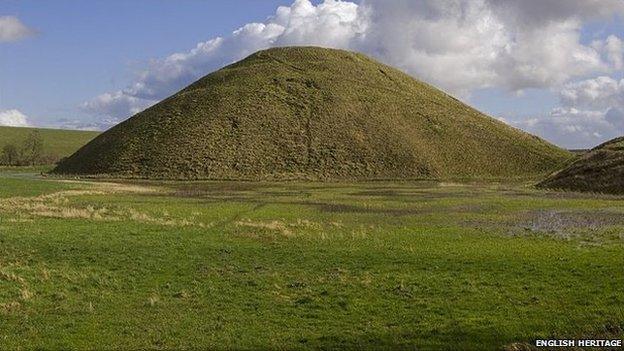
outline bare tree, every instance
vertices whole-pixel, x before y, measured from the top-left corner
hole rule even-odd
[[[28,165],[35,165],[41,161],[43,154],[43,139],[38,131],[32,131],[28,136],[24,142],[22,151],[23,157],[23,161]]]

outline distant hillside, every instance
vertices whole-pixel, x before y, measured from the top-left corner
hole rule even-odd
[[[67,157],[83,146],[99,134],[99,132],[87,131],[61,130],[53,129],[33,128],[9,127],[0,126],[0,153],[6,144],[11,144],[20,146],[32,131],[37,131],[41,136],[43,143],[43,152],[47,159],[54,160],[58,160],[63,157]]]
[[[598,146],[585,154],[569,166],[551,176],[539,184],[538,187],[556,189],[602,193],[619,194],[624,194],[624,137],[620,137]]]
[[[239,62],[212,73],[172,96],[102,134],[58,166],[55,173],[177,179],[272,179],[294,178],[317,179],[408,179],[419,178],[527,176],[551,172],[572,156],[569,152],[487,116],[446,94],[395,69],[377,62],[361,54],[338,50],[307,47],[289,47],[260,51]]]
[[[582,155],[588,152],[590,150],[586,149],[568,149],[568,151],[574,154],[578,155]]]

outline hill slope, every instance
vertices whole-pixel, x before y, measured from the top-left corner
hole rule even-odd
[[[208,75],[183,90],[104,133],[81,149],[54,171],[60,173],[179,179],[219,178],[242,179],[283,178],[340,179],[427,178],[528,175],[550,172],[570,157],[569,153],[535,137],[508,126],[475,110],[446,94],[399,71],[360,54],[339,50],[305,47],[291,47],[260,51],[239,62]]]
[[[603,193],[620,194],[624,194],[624,137],[620,137],[605,143],[595,148],[564,169],[554,174],[539,184],[538,187],[546,188]]]
[[[41,136],[43,143],[44,153],[47,159],[56,160],[69,156],[75,152],[81,147],[101,133],[93,131],[82,131],[34,128],[10,127],[0,126],[0,152],[5,145],[12,144],[17,146],[21,145],[30,133],[37,131]]]

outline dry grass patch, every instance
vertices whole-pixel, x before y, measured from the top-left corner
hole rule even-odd
[[[254,221],[250,219],[243,219],[238,221],[234,222],[235,225],[241,227],[253,228],[275,232],[287,237],[295,236],[297,230],[321,230],[323,225],[306,219],[298,219],[295,221],[290,223],[283,220],[257,221]]]
[[[275,220],[268,222],[255,222],[249,219],[244,219],[233,223],[237,226],[255,228],[267,230],[277,232],[284,236],[289,237],[293,235],[293,233],[287,224],[281,221]]]
[[[65,182],[87,184],[92,188],[87,190],[68,190],[32,197],[14,197],[0,200],[0,212],[18,215],[13,221],[28,221],[33,219],[22,217],[27,216],[66,219],[84,219],[98,221],[107,221],[130,220],[138,222],[178,227],[197,226],[204,228],[210,227],[212,225],[195,221],[191,219],[179,219],[169,218],[166,214],[160,217],[141,212],[133,208],[125,209],[112,209],[90,205],[83,207],[70,206],[70,198],[80,196],[105,195],[121,193],[128,194],[161,192],[160,188],[102,182],[94,183],[90,182],[64,181]]]
[[[30,300],[33,296],[34,295],[28,288],[24,287],[20,290],[20,298],[23,300]]]
[[[9,301],[11,302],[4,303],[0,303],[0,311],[2,314],[6,314],[14,312],[20,309],[21,308],[21,304],[19,302],[15,301]]]
[[[2,272],[0,270],[0,280],[8,282],[12,282],[20,284],[25,284],[25,280],[23,278],[16,275],[12,273]]]
[[[160,297],[156,294],[152,294],[152,295],[148,297],[147,302],[146,304],[151,307],[153,307],[157,305],[160,301]]]
[[[11,264],[0,268],[0,282],[4,281],[10,283],[9,286],[13,286],[7,291],[12,291],[17,288],[19,292],[12,298],[20,300],[23,302],[31,299],[35,294],[30,290],[29,285],[26,279],[13,272],[10,272],[11,267],[20,266],[15,264]],[[0,303],[0,314],[6,314],[14,312],[21,308],[21,302],[14,300]],[[6,289],[6,286],[2,289]]]

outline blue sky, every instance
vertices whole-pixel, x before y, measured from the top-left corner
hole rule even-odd
[[[111,1],[23,1],[1,0],[0,5],[0,15],[13,15],[39,33],[19,42],[0,45],[0,110],[15,108],[34,118],[41,124],[54,123],[57,119],[83,117],[83,113],[75,109],[79,104],[106,91],[119,89],[128,84],[134,71],[139,69],[149,59],[185,50],[210,37],[227,34],[246,23],[263,19],[274,12],[279,5],[288,5],[290,1],[269,0],[207,1],[163,1],[155,0]]]
[[[493,116],[566,147],[589,147],[624,133],[624,85],[622,70],[624,63],[624,6],[621,0],[376,0],[351,1],[265,0],[191,1],[138,0],[128,1],[31,1],[1,0],[0,5],[0,124],[77,128],[105,128],[156,102],[211,71],[264,47],[287,45],[316,45],[361,51],[435,85]]]

